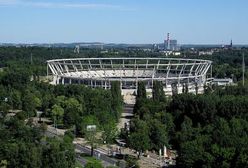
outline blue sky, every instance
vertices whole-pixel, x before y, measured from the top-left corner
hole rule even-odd
[[[19,43],[31,43],[80,42],[93,42],[136,43],[157,43],[162,42],[165,37],[167,32],[170,32],[172,38],[177,39],[180,44],[220,44],[229,43],[232,38],[234,44],[248,44],[248,0],[142,0],[47,0],[0,0],[0,43],[10,42]]]

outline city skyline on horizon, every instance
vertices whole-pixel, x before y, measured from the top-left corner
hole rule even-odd
[[[60,43],[95,42],[125,44],[146,44],[163,43],[166,37],[167,32],[171,34],[171,39],[176,39],[179,44],[205,44],[214,45],[229,44],[232,39],[234,45],[244,45],[248,44],[248,35],[246,31],[248,27],[246,6],[248,6],[248,1],[242,0],[231,0],[224,2],[217,2],[213,0],[206,2],[199,2],[196,0],[190,0],[186,2],[163,0],[148,1],[140,3],[129,0],[124,2],[111,0],[100,1],[100,0],[87,1],[83,0],[73,0],[69,1],[63,0],[41,0],[37,1],[27,0],[0,0],[1,29],[0,34],[0,43],[24,43],[28,44],[37,43]]]

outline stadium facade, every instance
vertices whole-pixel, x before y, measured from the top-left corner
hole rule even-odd
[[[164,58],[72,58],[70,59],[56,59],[47,61],[47,65],[48,75],[52,74],[53,77],[52,84],[83,84],[94,88],[99,87],[107,89],[111,88],[111,81],[120,81],[123,94],[130,94],[137,91],[137,86],[139,81],[145,81],[147,92],[151,94],[154,81],[160,81],[163,83],[164,89],[166,95],[171,95],[174,93],[182,93],[187,87],[187,91],[191,93],[203,93],[205,84],[208,82],[207,75],[212,62],[208,60],[194,59]]]

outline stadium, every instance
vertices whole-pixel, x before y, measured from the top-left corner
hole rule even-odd
[[[123,95],[136,93],[139,80],[145,82],[148,94],[152,92],[153,85],[154,81],[162,81],[164,89],[166,95],[172,95],[173,92],[182,93],[187,86],[187,92],[194,93],[203,93],[204,89],[203,88],[208,81],[207,74],[212,62],[208,60],[195,59],[163,58],[72,58],[70,59],[56,59],[47,61],[47,70],[48,75],[52,74],[53,77],[52,84],[83,84],[94,88],[99,87],[107,89],[111,88],[111,81],[120,81]]]

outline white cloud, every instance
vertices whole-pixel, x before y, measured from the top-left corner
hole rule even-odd
[[[127,8],[117,5],[108,4],[94,3],[77,3],[59,2],[46,2],[38,1],[20,0],[0,0],[0,6],[19,6],[30,7],[49,8],[71,8],[90,9],[110,9],[127,11],[129,10],[131,11],[135,9],[132,9]]]

